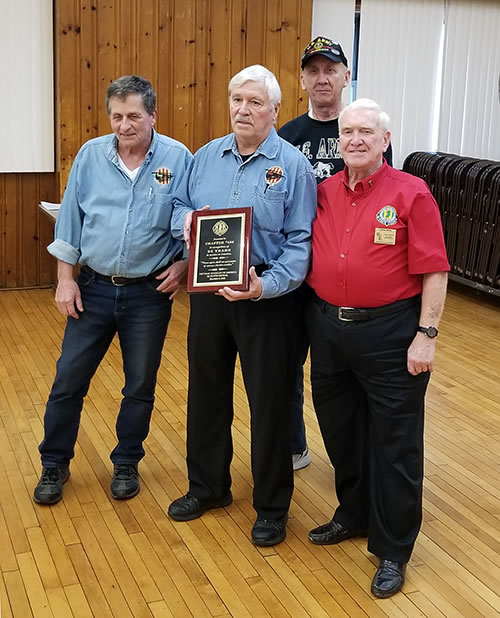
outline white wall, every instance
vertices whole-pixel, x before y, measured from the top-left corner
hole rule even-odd
[[[0,82],[2,86],[2,95],[0,99],[0,172],[34,172],[54,170],[54,132],[52,0],[0,0]]]
[[[332,0],[313,0],[313,9],[311,40],[318,36],[323,36],[340,43],[350,64],[353,55],[354,16],[355,4],[355,0],[335,0],[335,10],[332,11]],[[350,103],[350,91],[347,87],[343,92],[344,104]]]

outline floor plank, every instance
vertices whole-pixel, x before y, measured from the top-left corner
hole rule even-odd
[[[187,489],[185,454],[187,379],[186,338],[189,303],[185,293],[176,300],[159,373],[157,396],[145,458],[140,467],[142,492],[130,502],[113,501],[110,495],[111,463],[108,456],[115,443],[114,429],[122,384],[121,354],[115,340],[94,379],[85,403],[79,436],[63,501],[51,508],[33,504],[31,495],[39,473],[38,444],[43,436],[43,414],[61,344],[65,320],[56,311],[51,290],[0,291],[0,598],[2,618],[38,616],[203,617],[367,617],[438,618],[500,616],[500,302],[451,284],[438,341],[436,367],[427,395],[424,520],[402,593],[384,601],[374,599],[368,591],[376,564],[363,539],[351,539],[340,546],[320,547],[308,543],[307,530],[329,519],[337,503],[333,487],[333,470],[326,456],[312,405],[309,381],[305,387],[305,416],[313,464],[297,473],[286,542],[274,548],[254,548],[249,537],[253,520],[248,409],[239,367],[235,379],[233,504],[188,523],[173,522],[167,517],[168,503]]]

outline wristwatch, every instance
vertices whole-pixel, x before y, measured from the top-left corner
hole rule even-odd
[[[438,333],[438,329],[436,327],[432,326],[425,327],[419,325],[417,330],[420,332],[424,333],[427,337],[432,339],[433,338],[437,337]]]

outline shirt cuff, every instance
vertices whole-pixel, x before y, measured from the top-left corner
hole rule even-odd
[[[81,253],[79,249],[77,249],[64,241],[59,239],[55,239],[47,248],[48,252],[59,260],[70,264],[75,265],[78,261],[80,257]]]
[[[261,294],[258,298],[252,299],[256,301],[263,299],[270,298],[276,296],[276,287],[274,279],[271,277],[266,277],[264,273],[261,277],[262,290]]]

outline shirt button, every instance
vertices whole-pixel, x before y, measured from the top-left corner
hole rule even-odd
[[[346,231],[348,234],[350,232],[350,228],[346,228],[345,232]]]
[[[351,204],[353,207],[356,206],[356,202],[352,202],[352,204]]]
[[[345,256],[344,252],[343,254],[342,252],[340,255],[341,258],[344,258]]]

